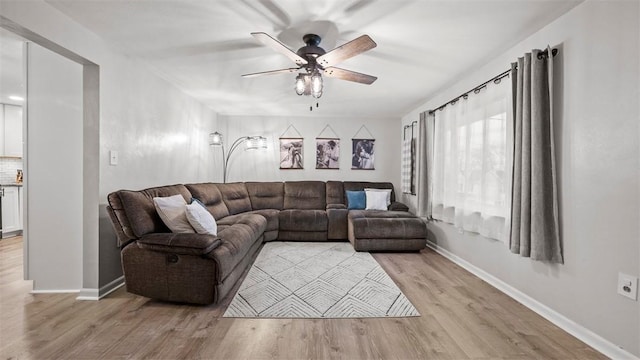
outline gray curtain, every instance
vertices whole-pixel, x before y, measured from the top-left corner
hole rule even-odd
[[[433,112],[426,111],[420,114],[419,124],[418,145],[417,157],[418,163],[417,192],[418,199],[417,208],[417,215],[431,220],[431,171],[431,165],[433,157],[433,137],[435,116]]]
[[[514,154],[512,208],[510,247],[512,252],[534,260],[563,263],[559,234],[553,120],[553,57],[548,47],[548,56],[539,50],[534,50],[512,64],[512,72],[514,128]]]

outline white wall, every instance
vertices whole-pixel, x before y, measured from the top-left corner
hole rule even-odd
[[[78,290],[82,287],[83,190],[82,161],[83,151],[82,66],[35,44],[28,45],[28,63],[29,75],[27,82],[28,108],[26,170],[27,208],[28,229],[24,232],[28,241],[29,266],[28,273],[35,291],[64,290]]]
[[[548,265],[511,254],[506,245],[471,234],[462,235],[449,224],[431,223],[429,227],[433,240],[441,247],[512,286],[568,318],[633,354],[640,357],[640,303],[615,294],[618,272],[640,275],[640,208],[640,131],[639,88],[640,84],[639,29],[640,10],[638,2],[587,1],[536,33],[453,86],[444,90],[403,118],[405,125],[419,118],[419,112],[434,108],[476,85],[509,68],[509,64],[525,52],[550,44],[560,50],[556,59],[556,116],[561,230],[565,265]]]
[[[264,151],[254,151],[246,152],[240,149],[236,150],[230,159],[228,170],[228,181],[284,181],[313,180],[388,181],[393,182],[397,192],[399,192],[400,175],[400,165],[397,159],[397,150],[400,146],[401,136],[400,118],[361,118],[349,116],[343,118],[315,116],[304,117],[226,116],[221,115],[220,120],[226,125],[226,130],[219,130],[225,137],[225,143],[229,144],[237,137],[258,135],[265,136],[268,140],[268,149]],[[279,139],[289,125],[293,125],[304,139],[304,170],[279,170]],[[358,133],[358,138],[375,138],[375,170],[351,170],[351,141],[363,124],[367,127]],[[335,137],[334,132],[340,139],[340,170],[315,169],[316,137]],[[298,137],[295,130],[291,129],[283,137]],[[221,151],[212,149],[217,152],[216,156],[221,160]],[[219,173],[215,181],[221,181],[222,177]],[[329,129],[322,132],[327,124],[333,131]],[[222,168],[219,164],[216,168],[220,172]]]
[[[28,31],[21,36],[40,42],[80,62],[87,61],[99,66],[99,79],[94,79],[99,85],[99,144],[91,144],[99,157],[99,165],[92,174],[84,174],[85,178],[93,176],[99,179],[99,198],[90,210],[96,213],[96,221],[85,222],[85,226],[95,226],[96,239],[85,236],[83,247],[77,249],[78,253],[98,253],[98,258],[84,259],[83,278],[83,288],[97,291],[121,275],[118,252],[113,232],[104,210],[107,193],[123,188],[138,189],[145,187],[175,183],[206,181],[213,179],[213,154],[208,145],[208,134],[217,128],[217,117],[215,112],[194,100],[167,82],[154,75],[142,64],[124,56],[108,46],[98,37],[70,19],[43,1],[14,1],[8,0],[1,3],[0,16],[12,22],[12,26]],[[109,166],[109,150],[116,150],[119,154],[119,165]],[[85,207],[91,206],[85,202]]]

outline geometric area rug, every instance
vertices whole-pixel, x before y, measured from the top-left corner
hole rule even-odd
[[[223,317],[247,318],[352,318],[421,316],[416,309],[371,255],[367,252],[356,252],[349,242],[270,242],[265,244],[226,311]]]

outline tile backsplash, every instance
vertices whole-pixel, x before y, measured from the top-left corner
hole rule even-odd
[[[16,175],[18,169],[23,169],[23,163],[22,159],[8,158],[0,158],[0,184],[12,184],[16,182]]]

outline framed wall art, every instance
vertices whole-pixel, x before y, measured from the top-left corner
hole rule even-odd
[[[280,138],[280,169],[303,169],[303,138]]]
[[[316,138],[316,169],[339,169],[340,145],[340,138]]]
[[[356,170],[375,170],[375,139],[352,139],[352,165],[351,169]]]

